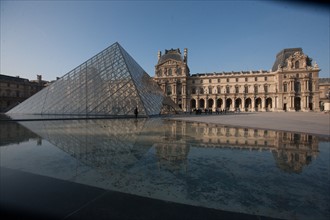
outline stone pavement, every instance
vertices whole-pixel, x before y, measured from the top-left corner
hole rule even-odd
[[[238,127],[255,128],[273,130],[291,131],[293,132],[306,133],[325,136],[330,136],[330,114],[322,113],[318,112],[245,112],[239,113],[230,113],[218,115],[214,113],[211,115],[206,115],[202,113],[202,115],[188,114],[178,115],[171,117],[171,119],[197,122],[212,123]]]

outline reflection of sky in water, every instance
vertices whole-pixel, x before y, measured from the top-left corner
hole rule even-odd
[[[113,190],[176,202],[232,211],[289,219],[326,219],[329,215],[329,194],[330,152],[328,139],[305,134],[297,134],[285,132],[255,129],[234,128],[198,123],[167,121],[159,119],[120,119],[118,120],[85,120],[20,122],[24,127],[11,122],[6,126],[1,126],[0,159],[1,166],[5,167]]]

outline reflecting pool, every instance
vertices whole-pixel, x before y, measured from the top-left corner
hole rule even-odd
[[[185,204],[284,219],[327,219],[330,215],[330,156],[329,137],[269,130],[238,128],[216,125],[169,120],[158,118],[142,118],[137,120],[133,119],[56,120],[9,122],[0,122],[0,165],[3,167],[121,192]]]

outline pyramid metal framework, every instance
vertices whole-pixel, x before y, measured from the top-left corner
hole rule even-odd
[[[117,42],[112,45],[77,67],[50,85],[23,102],[8,112],[6,114],[13,114],[17,113],[21,114],[72,115],[134,115],[134,109],[138,106],[139,115],[146,115],[144,116],[156,115],[160,113],[164,96],[160,88],[152,79],[126,51]]]

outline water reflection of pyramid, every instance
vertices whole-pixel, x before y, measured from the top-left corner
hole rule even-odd
[[[25,114],[41,114],[96,115],[133,115],[135,107],[138,106],[140,115],[154,115],[159,114],[162,106],[163,97],[162,92],[158,86],[130,55],[121,47],[119,43],[115,43],[109,47],[77,67],[49,86],[39,92],[8,112],[10,114],[16,113]]]

